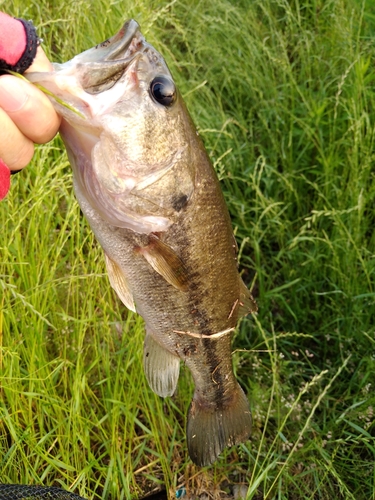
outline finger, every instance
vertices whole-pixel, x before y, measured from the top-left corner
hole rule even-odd
[[[51,63],[48,59],[43,50],[41,46],[39,45],[37,49],[36,57],[35,58],[32,64],[25,72],[26,75],[29,72],[49,72],[53,71],[53,67]]]
[[[0,150],[0,157],[10,170],[18,170],[26,166],[31,160],[34,150],[34,145],[31,140],[24,136],[9,116],[0,107],[0,129],[1,133]]]
[[[38,89],[33,85],[16,77],[9,75],[0,76],[0,106],[9,116],[22,133],[30,140],[37,143],[45,143],[52,139],[56,134],[59,128],[60,120],[48,98]]]

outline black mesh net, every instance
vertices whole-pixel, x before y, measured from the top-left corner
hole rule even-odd
[[[87,500],[82,497],[64,490],[60,488],[54,487],[31,486],[23,485],[8,485],[0,484],[0,500]]]

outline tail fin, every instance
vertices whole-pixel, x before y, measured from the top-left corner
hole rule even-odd
[[[201,466],[208,465],[214,462],[225,447],[234,445],[243,442],[249,438],[251,431],[252,420],[248,400],[238,384],[238,389],[232,400],[226,406],[213,408],[194,397],[189,410],[187,426],[187,438],[189,454],[192,460],[196,465]]]

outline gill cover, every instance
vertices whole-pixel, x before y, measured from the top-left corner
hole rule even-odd
[[[31,81],[41,84],[75,109],[77,113],[55,101],[54,106],[63,117],[60,132],[65,143],[73,169],[77,199],[83,198],[110,224],[145,234],[166,231],[173,222],[174,212],[165,200],[178,187],[183,186],[185,195],[189,198],[194,190],[194,176],[192,172],[177,172],[179,163],[188,152],[186,144],[167,144],[158,158],[153,152],[153,146],[159,153],[164,139],[162,127],[156,127],[152,116],[146,121],[147,113],[162,114],[176,102],[177,93],[173,80],[163,59],[157,51],[143,39],[137,21],[131,20],[126,22],[117,34],[100,44],[76,56],[65,64],[54,64],[55,71],[51,73],[32,73],[28,76]],[[150,138],[150,129],[155,132]]]

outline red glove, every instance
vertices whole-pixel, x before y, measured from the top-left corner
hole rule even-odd
[[[7,194],[10,188],[10,174],[11,176],[10,170],[4,162],[0,159],[0,200],[2,200]]]
[[[3,69],[8,69],[22,74],[30,67],[35,57],[39,42],[35,28],[32,23],[21,19],[13,18],[4,13],[0,12],[0,74],[4,74]],[[0,200],[4,198],[9,190],[10,186],[10,170],[0,157]]]

